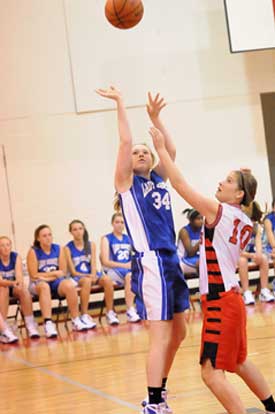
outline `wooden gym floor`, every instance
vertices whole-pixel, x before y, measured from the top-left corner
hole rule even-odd
[[[67,332],[63,323],[59,324],[60,336],[59,340],[47,340],[43,337],[39,340],[31,341],[26,338],[24,329],[19,345],[1,345],[0,362],[1,366],[0,383],[1,394],[0,403],[0,413],[13,414],[23,413],[30,414],[66,414],[98,413],[111,414],[134,414],[140,411],[140,402],[145,395],[145,382],[144,361],[148,346],[146,328],[141,324],[131,325],[125,322],[125,314],[120,314],[121,326],[112,328],[104,325],[94,332],[80,333]],[[189,313],[188,335],[178,353],[168,384],[170,404],[175,413],[202,414],[221,414],[224,410],[206,388],[200,378],[200,369],[197,361],[200,341],[201,315],[200,309]],[[275,304],[259,304],[247,309],[248,319],[249,357],[262,371],[275,392]],[[262,413],[261,405],[243,383],[235,375],[229,375],[230,379],[238,389],[247,407],[249,413]]]

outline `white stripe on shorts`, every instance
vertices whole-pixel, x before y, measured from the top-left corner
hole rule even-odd
[[[141,259],[141,263],[143,268],[143,277],[142,288],[144,307],[145,305],[148,320],[162,320],[163,301],[162,280],[162,276],[160,270],[157,256],[154,251],[143,252],[145,253]],[[165,314],[165,316],[167,312],[167,308]]]

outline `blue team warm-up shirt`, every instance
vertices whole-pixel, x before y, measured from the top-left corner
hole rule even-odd
[[[268,219],[270,220],[272,225],[272,230],[274,234],[275,232],[275,214],[273,211],[266,216],[264,220]],[[263,238],[263,243],[264,247],[267,252],[271,252],[272,251],[272,247],[271,246],[268,242],[267,238],[266,233],[264,233]]]
[[[81,250],[77,249],[73,241],[70,241],[67,245],[70,251],[72,260],[76,271],[77,272],[85,274],[90,274],[91,272],[91,253],[90,251],[88,255],[84,250],[85,249]]]
[[[140,176],[134,176],[132,187],[127,191],[120,194],[120,200],[127,230],[129,236],[133,247],[136,252],[144,252],[150,250],[161,250],[176,251],[174,224],[172,213],[170,196],[167,187],[167,183],[158,175],[153,170],[149,180]]]
[[[49,272],[57,270],[59,270],[59,262],[60,250],[60,246],[56,244],[52,244],[50,254],[46,254],[41,248],[33,247],[34,252],[35,252],[38,263],[38,272]]]
[[[124,263],[128,263],[131,259],[131,242],[129,237],[125,234],[123,234],[122,239],[123,240],[118,239],[113,233],[111,233],[104,236],[108,239],[109,245],[109,259],[116,262]]]
[[[10,257],[10,261],[8,265],[6,267],[2,262],[0,258],[0,275],[1,275],[3,279],[10,280],[15,280],[15,270],[16,262],[18,254],[15,252],[11,252]]]
[[[189,223],[188,225],[184,226],[184,228],[187,232],[189,236],[191,243],[192,246],[196,244],[200,240],[201,230],[201,229],[195,231]],[[199,249],[198,252],[191,258],[195,258],[197,261],[199,258]],[[185,257],[186,258],[190,258],[186,252]]]

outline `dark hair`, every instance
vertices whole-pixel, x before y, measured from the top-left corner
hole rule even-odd
[[[72,226],[75,224],[79,224],[83,226],[84,230],[83,238],[84,246],[84,251],[86,255],[89,255],[91,252],[91,246],[89,240],[89,234],[86,228],[84,223],[80,220],[76,219],[72,221],[71,222],[69,225],[69,230],[71,233]]]
[[[274,209],[275,203],[275,197],[272,201],[272,209]]]
[[[113,224],[113,223],[117,216],[118,217],[123,217],[122,213],[120,212],[116,212],[112,215],[111,220],[111,224]]]
[[[187,209],[183,210],[182,214],[186,214],[187,217],[189,221],[193,222],[198,216],[201,216],[200,212],[197,211],[197,210],[189,208],[185,208]]]
[[[259,203],[255,201],[252,202],[251,216],[250,219],[256,222],[261,222],[262,217],[263,215],[263,211],[262,213]]]
[[[40,243],[38,240],[38,238],[40,234],[41,231],[46,228],[50,229],[49,225],[43,224],[39,226],[35,229],[34,234],[34,238],[33,247],[37,248],[41,248]]]
[[[254,199],[256,194],[257,186],[257,182],[255,178],[250,172],[238,170],[234,172],[237,174],[237,178],[239,190],[243,191],[244,195],[240,204],[244,205],[245,206],[249,206]]]

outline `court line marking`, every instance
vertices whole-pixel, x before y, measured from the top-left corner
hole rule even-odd
[[[63,382],[71,385],[103,398],[110,401],[114,402],[122,406],[132,409],[132,410],[140,412],[140,408],[133,404],[118,398],[93,387],[86,385],[72,379],[61,374],[55,372],[43,367],[38,367],[32,363],[24,359],[14,356],[9,355],[5,355],[10,361],[21,363],[21,364],[47,375],[52,377]]]

